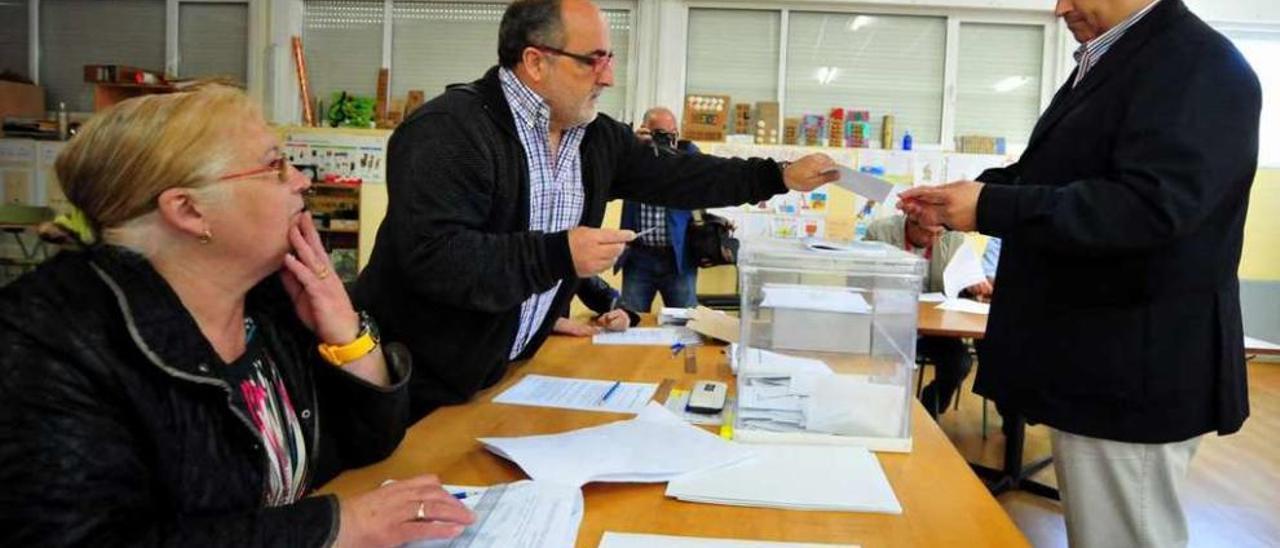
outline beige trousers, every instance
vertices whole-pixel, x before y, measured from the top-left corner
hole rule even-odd
[[[1126,443],[1082,436],[1051,429],[1051,440],[1055,471],[1063,504],[1069,545],[1074,548],[1145,547],[1180,547],[1188,544],[1187,521],[1178,496],[1201,437],[1197,437],[1180,442],[1161,444]]]

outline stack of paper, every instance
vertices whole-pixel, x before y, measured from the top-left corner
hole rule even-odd
[[[810,446],[768,445],[755,447],[756,456],[732,465],[687,474],[670,481],[666,491],[667,496],[687,501],[729,505],[805,510],[853,511],[900,514],[902,509],[878,461],[867,449],[853,446]]]
[[[578,486],[594,481],[613,482],[663,482],[688,472],[730,464],[752,456],[752,450],[727,441],[706,431],[686,423],[658,404],[652,402],[636,418],[559,434],[510,438],[479,438],[488,450],[517,464],[534,480]]]
[[[411,548],[442,548],[452,546],[498,546],[514,548],[568,548],[574,546],[584,511],[583,495],[577,487],[537,482],[521,481],[487,488],[465,488],[466,496],[461,501],[476,514],[476,522],[465,528],[461,536],[451,539],[422,541],[406,544]],[[450,491],[456,492],[453,486]]]
[[[970,313],[984,315],[988,315],[990,311],[990,304],[968,299],[956,298],[958,299],[947,299],[936,307],[937,309]]]
[[[858,548],[858,545],[847,545],[782,542],[709,538],[608,532],[605,531],[598,548],[650,548],[659,546],[665,548]]]
[[[679,308],[663,307],[660,311],[657,322],[661,325],[685,325],[692,317],[693,308]]]
[[[760,305],[761,307],[861,314],[871,313],[871,307],[857,288],[808,286],[773,284],[763,286],[764,298]]]
[[[653,383],[641,383],[531,375],[527,376],[495,398],[494,403],[548,407],[593,411],[624,413],[637,413],[646,406],[656,391],[657,385]]]
[[[686,345],[698,344],[700,340],[697,333],[686,327],[680,326],[664,326],[662,327],[633,327],[621,332],[602,332],[593,336],[593,344],[600,345],[631,345],[654,346],[671,346],[678,343]]]

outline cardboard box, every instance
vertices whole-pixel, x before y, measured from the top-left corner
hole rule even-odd
[[[44,90],[39,86],[14,82],[0,81],[0,118],[9,117],[42,118],[46,112]]]

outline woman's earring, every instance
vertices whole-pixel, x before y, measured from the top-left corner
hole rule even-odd
[[[212,233],[207,227],[202,234],[198,237],[198,241],[202,244],[209,244],[212,240]]]

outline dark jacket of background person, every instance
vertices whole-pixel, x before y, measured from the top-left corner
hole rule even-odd
[[[337,533],[339,509],[334,497],[306,497],[288,506],[262,507],[267,459],[250,418],[229,403],[231,388],[215,368],[224,366],[172,289],[142,256],[117,247],[101,246],[88,252],[64,252],[0,292],[0,515],[0,546],[90,545],[150,545],[319,546],[332,543]],[[344,468],[370,464],[388,455],[401,441],[407,409],[408,356],[404,349],[383,348],[394,385],[374,388],[319,358],[312,333],[299,321],[276,275],[255,286],[246,299],[246,315],[253,317],[285,384],[303,429],[311,474],[304,482],[316,487]]]
[[[356,302],[379,319],[385,339],[406,342],[413,355],[415,370],[411,388],[412,417],[418,418],[440,405],[461,402],[503,377],[516,333],[521,302],[563,280],[547,315],[518,360],[532,357],[575,291],[578,279],[565,232],[544,233],[528,231],[529,179],[527,160],[494,67],[471,85],[454,86],[413,113],[397,128],[389,142],[388,184],[389,204],[370,262],[359,278],[355,292]],[[770,160],[732,160],[701,155],[656,159],[651,148],[640,143],[628,127],[602,114],[589,124],[580,149],[585,197],[580,226],[600,227],[607,201],[618,198],[686,209],[755,202],[786,190],[778,164]]]
[[[1037,124],[1024,154],[1014,166],[985,172],[977,210],[979,232],[1004,238],[994,299],[975,391],[1024,413],[1027,418],[1070,433],[1125,442],[1170,443],[1215,430],[1223,434],[1238,430],[1248,413],[1237,272],[1250,187],[1255,176],[1261,92],[1255,74],[1230,43],[1175,0],[1164,0],[1117,42],[1073,90],[1070,77]]]
[[[686,245],[686,235],[693,218],[691,211],[682,209],[666,208],[664,214],[666,231],[671,244],[678,273],[682,274],[698,267],[691,251]],[[625,201],[623,205],[619,228],[639,231],[640,227],[640,203],[635,201]],[[691,141],[681,140],[678,144],[678,151],[683,154],[701,154],[700,150]],[[619,259],[614,271],[625,269],[628,261],[635,258],[629,248]]]

